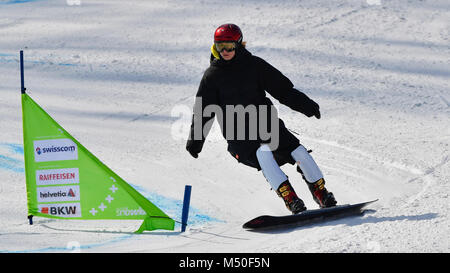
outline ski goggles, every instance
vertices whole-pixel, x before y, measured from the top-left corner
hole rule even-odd
[[[224,50],[228,52],[230,52],[234,51],[236,47],[236,43],[234,42],[215,42],[215,47],[218,52],[222,52]]]

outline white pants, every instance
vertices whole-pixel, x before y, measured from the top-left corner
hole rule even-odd
[[[276,161],[268,145],[262,145],[256,152],[257,158],[264,176],[274,190],[278,189],[281,183],[282,183],[288,179]],[[291,152],[291,155],[297,163],[302,171],[305,177],[308,182],[312,183],[324,177],[322,173],[312,157],[301,144],[298,148]]]
[[[323,175],[321,171],[316,163],[312,157],[302,145],[298,146],[295,150],[291,152],[291,155],[294,159],[302,171],[308,183],[313,183],[317,181],[322,178],[323,178]]]

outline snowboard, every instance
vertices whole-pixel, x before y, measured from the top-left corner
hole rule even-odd
[[[375,200],[361,203],[340,205],[332,207],[312,210],[306,210],[298,214],[283,216],[275,216],[265,215],[257,217],[247,222],[243,226],[243,228],[249,230],[262,230],[300,226],[307,224],[346,217],[354,215],[360,215],[364,213],[364,208],[370,204],[379,200]]]

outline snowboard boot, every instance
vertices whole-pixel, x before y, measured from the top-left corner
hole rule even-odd
[[[298,197],[288,180],[286,180],[286,181],[282,183],[276,191],[278,196],[282,198],[288,210],[289,210],[293,213],[291,214],[296,214],[305,210],[306,210],[306,208],[303,201],[299,198]]]
[[[313,196],[314,201],[318,204],[319,204],[320,208],[332,207],[336,205],[338,203],[337,202],[334,197],[333,193],[327,191],[327,190],[324,185],[325,185],[325,180],[322,178],[317,181],[313,183],[306,182]]]
[[[334,195],[330,192],[328,192],[324,185],[325,185],[325,180],[322,178],[317,181],[313,183],[308,182],[299,166],[297,166],[297,171],[301,174],[303,179],[306,183],[308,187],[312,194],[314,200],[318,205],[319,203],[320,208],[323,208],[335,206],[337,202],[334,197]]]

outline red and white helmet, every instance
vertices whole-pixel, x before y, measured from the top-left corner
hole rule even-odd
[[[241,43],[243,38],[243,35],[240,29],[237,25],[233,24],[223,24],[216,29],[214,35],[214,42],[232,42]]]

